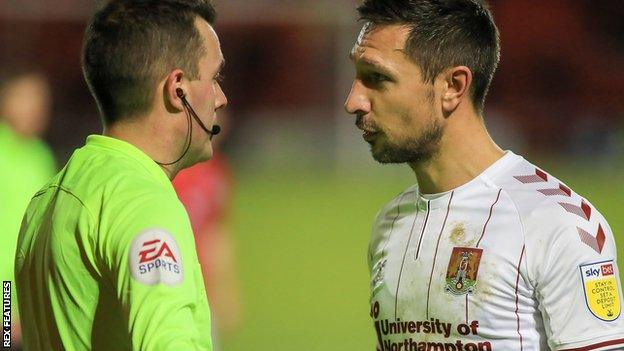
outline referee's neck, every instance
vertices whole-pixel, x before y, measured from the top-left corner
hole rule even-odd
[[[144,153],[161,167],[169,179],[173,180],[182,167],[183,159],[171,165],[165,165],[160,163],[167,163],[179,158],[179,155],[174,155],[172,150],[179,151],[183,146],[176,147],[174,138],[165,133],[161,133],[157,128],[152,128],[143,118],[135,120],[130,120],[116,123],[110,126],[106,126],[102,134],[106,136],[124,141],[136,147]]]

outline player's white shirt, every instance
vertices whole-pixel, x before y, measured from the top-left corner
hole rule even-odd
[[[622,300],[614,239],[606,220],[591,204],[559,181],[509,150],[504,156],[472,181],[452,191],[427,199],[420,195],[417,186],[407,189],[384,207],[375,221],[368,258],[371,275],[371,310],[380,350],[491,350],[495,351],[566,350],[624,350],[624,316],[620,316]]]

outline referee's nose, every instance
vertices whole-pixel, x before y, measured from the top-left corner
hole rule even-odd
[[[215,110],[217,110],[227,106],[228,102],[228,100],[220,84],[218,82],[217,84],[217,91],[215,105]]]
[[[350,90],[349,94],[346,99],[344,106],[347,113],[352,114],[356,114],[361,115],[369,113],[371,108],[371,104],[368,98],[365,93],[366,89],[363,85],[359,79],[355,79]]]

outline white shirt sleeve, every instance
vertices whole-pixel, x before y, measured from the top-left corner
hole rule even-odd
[[[554,350],[597,350],[624,349],[624,316],[621,315],[622,295],[614,238],[610,228],[603,216],[588,203],[583,200],[583,207],[566,207],[560,203],[553,203],[536,208],[525,221],[526,251],[526,262],[529,278],[534,288],[544,322],[549,345]]]

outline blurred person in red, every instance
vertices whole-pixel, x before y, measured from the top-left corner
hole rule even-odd
[[[226,338],[236,332],[240,324],[241,316],[240,296],[235,266],[235,250],[229,226],[229,216],[233,193],[234,182],[232,172],[227,158],[221,151],[221,144],[224,139],[222,134],[227,134],[229,130],[229,118],[226,112],[220,112],[219,118],[222,136],[212,140],[213,155],[210,161],[199,163],[178,173],[173,181],[173,185],[180,200],[187,211],[195,237],[198,257],[201,264],[207,294],[210,303],[213,321],[213,347],[218,350],[218,341]]]
[[[48,181],[54,174],[56,166],[52,153],[49,148],[40,138],[47,128],[51,110],[51,92],[47,78],[43,73],[32,67],[11,67],[7,65],[0,74],[0,228],[0,273],[5,291],[10,286],[6,282],[10,282],[12,312],[12,333],[11,338],[13,349],[19,349],[21,342],[21,329],[18,317],[14,281],[14,257],[21,220],[29,201],[36,191]]]

